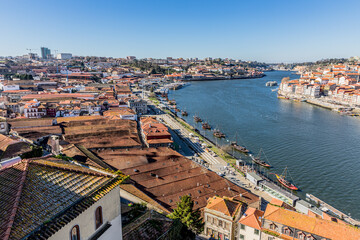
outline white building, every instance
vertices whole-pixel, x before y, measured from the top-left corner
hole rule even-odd
[[[11,84],[0,83],[0,89],[4,91],[14,90],[18,90],[20,89],[19,85]]]
[[[40,103],[37,99],[32,100],[27,102],[26,103],[24,107],[24,116],[27,118],[40,118],[46,115],[46,107],[41,104]]]
[[[213,198],[209,198],[207,206],[204,209],[204,223],[205,221],[204,230],[204,234],[209,237],[214,237],[215,239],[234,240],[236,235],[235,229],[238,221],[243,212],[244,205],[240,202],[224,197],[224,198],[214,196]]]
[[[72,54],[70,53],[58,53],[56,57],[57,59],[62,60],[67,60],[72,58]]]
[[[238,223],[237,239],[242,240],[260,240],[261,238],[261,218],[263,217],[264,213],[264,212],[259,210],[255,208],[249,207],[242,217],[240,219]]]
[[[2,196],[2,209],[4,214],[0,214],[0,239],[40,239],[63,240],[108,239],[122,240],[121,210],[120,199],[120,185],[124,176],[111,173],[107,171],[49,157],[45,158],[20,161],[9,167],[0,171],[0,190],[9,189],[16,189],[16,191],[7,191],[6,195]]]

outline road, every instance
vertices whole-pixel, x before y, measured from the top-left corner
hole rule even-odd
[[[208,163],[213,165],[216,164],[220,164],[220,160],[219,157],[215,157],[210,153],[204,150],[202,146],[192,138],[190,136],[190,131],[185,128],[178,122],[168,115],[166,114],[162,114],[164,115],[158,115],[157,117],[163,121],[165,122],[165,124],[175,131],[177,130],[178,135],[185,141],[186,141],[193,150]]]

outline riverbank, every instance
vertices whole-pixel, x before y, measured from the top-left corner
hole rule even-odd
[[[283,99],[290,100],[298,102],[304,102],[320,107],[340,113],[341,115],[356,116],[360,116],[360,108],[348,106],[349,105],[344,105],[336,103],[332,103],[325,100],[321,98],[312,98],[306,97],[302,95],[290,94],[282,94],[280,90],[278,92],[278,97],[279,99]]]
[[[230,176],[224,175],[228,179],[238,185],[238,179],[243,184],[240,186],[260,196],[268,202],[274,197],[280,199],[296,209],[302,209],[303,205],[300,198],[292,193],[292,192],[281,187],[277,182],[272,180],[253,169],[245,166],[246,171],[242,171],[237,166],[229,161],[228,156],[229,156],[236,161],[235,157],[220,149],[210,140],[201,134],[192,126],[183,119],[179,117],[175,114],[169,111],[165,115],[169,117],[161,116],[160,118],[169,125],[169,127],[180,130],[180,125],[176,126],[175,121],[184,128],[178,136],[189,143],[189,147],[199,154],[209,163],[206,167],[210,170],[218,173],[222,172],[222,168],[229,170],[234,171],[234,176]],[[359,221],[356,220],[334,208],[322,201],[320,205],[327,208],[315,209],[314,205],[311,207],[313,211],[323,211],[330,214],[334,214],[341,219],[355,226],[359,225]],[[206,143],[206,149],[210,148],[206,154],[211,153],[216,153],[219,155],[213,155],[209,157],[216,157],[220,155],[225,162],[231,165],[227,167],[220,161],[219,163],[215,164],[202,154],[203,149],[199,147],[196,147],[196,143],[192,142],[191,138],[185,137],[192,135],[197,138],[202,147]],[[251,181],[254,176],[258,176],[258,178],[262,178],[261,183],[258,185]],[[317,198],[310,194],[308,196],[313,196],[312,200]],[[297,205],[299,201],[300,206]],[[186,128],[186,134],[184,131]],[[237,180],[234,177],[235,175]]]
[[[188,112],[188,116],[181,117],[191,125],[196,127],[206,137],[221,146],[230,144],[226,141],[236,141],[236,132],[240,144],[257,153],[261,147],[274,168],[269,172],[280,174],[286,166],[289,170],[295,185],[303,190],[297,194],[304,198],[307,192],[327,201],[331,205],[345,213],[349,213],[356,218],[360,219],[360,212],[357,206],[360,196],[353,190],[358,188],[357,184],[360,180],[358,172],[360,168],[358,142],[360,142],[360,133],[359,122],[357,118],[343,117],[333,112],[313,105],[278,100],[276,92],[265,86],[266,82],[275,80],[279,83],[283,77],[298,78],[293,72],[267,72],[264,78],[252,80],[223,81],[194,82],[189,86],[177,91],[169,91],[169,98],[176,100],[177,108]],[[195,123],[193,118],[194,114],[207,121],[213,128],[217,128],[227,135],[227,139],[215,139],[211,131],[201,130],[201,124]],[[249,162],[252,161],[246,157],[241,157]]]
[[[247,79],[251,79],[262,78],[266,76],[265,74],[257,74],[255,75],[250,75],[232,76],[217,76],[213,77],[199,78],[195,78],[183,79],[181,80],[185,82],[194,81],[211,81],[228,80],[232,80]]]

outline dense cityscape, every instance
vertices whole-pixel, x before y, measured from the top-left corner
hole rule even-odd
[[[192,59],[175,58],[157,59],[138,59],[134,56],[122,58],[88,57],[74,56],[70,53],[59,53],[53,56],[50,49],[41,47],[41,57],[31,52],[21,57],[2,57],[0,66],[1,110],[1,152],[0,169],[1,197],[1,239],[67,239],[70,233],[70,239],[192,239],[196,238],[232,239],[356,239],[360,237],[359,221],[310,194],[304,199],[294,193],[300,189],[285,175],[276,175],[276,179],[269,178],[263,171],[272,166],[266,159],[233,141],[226,149],[207,137],[183,118],[190,114],[184,109],[179,109],[175,100],[169,98],[169,93],[188,86],[191,82],[245,79],[261,79],[267,72],[281,69],[295,71],[300,75],[298,79],[282,78],[278,91],[278,98],[307,102],[335,110],[348,115],[358,115],[359,100],[359,86],[360,63],[358,58],[351,59],[351,63],[342,60],[313,70],[308,66],[288,66],[220,58]],[[195,114],[194,120],[201,123],[203,129],[213,131],[214,136],[220,139],[227,136],[217,128],[213,129],[206,120]],[[233,154],[234,150],[252,158],[251,164]],[[271,81],[266,86],[277,86],[277,81]]]
[[[141,0],[73,1],[17,0],[1,1],[0,74],[0,240],[317,240],[360,240],[360,147],[360,56],[358,23],[357,19],[360,1],[345,0],[340,3],[332,0],[274,1],[261,0],[253,1],[191,1]]]

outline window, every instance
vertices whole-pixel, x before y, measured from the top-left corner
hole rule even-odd
[[[270,224],[270,229],[272,230],[276,230],[277,228],[277,226],[273,223]]]
[[[221,220],[219,220],[218,224],[221,228],[223,225],[223,221]]]
[[[100,206],[96,209],[95,214],[95,219],[96,229],[97,229],[102,225],[103,221],[102,211],[102,207]]]
[[[245,230],[245,225],[241,224],[240,223],[240,228],[243,230]]]
[[[70,240],[80,240],[80,232],[79,227],[80,226],[76,225],[71,229],[70,236]]]
[[[305,234],[303,233],[299,233],[298,236],[299,239],[301,240],[305,240]]]
[[[254,229],[254,234],[259,235],[260,231],[258,229]]]
[[[245,236],[241,234],[240,235],[240,239],[243,240],[245,239]]]

